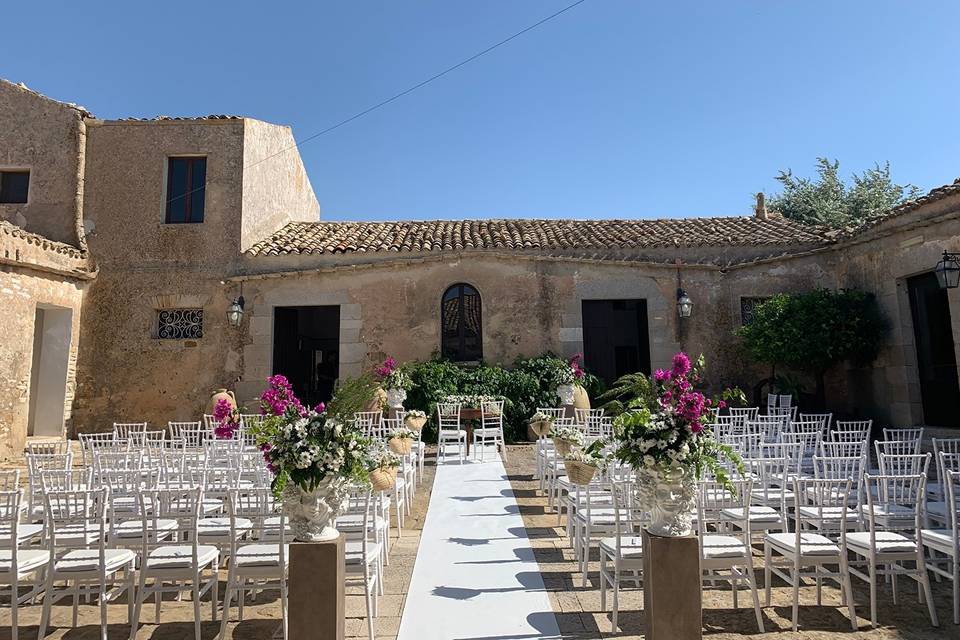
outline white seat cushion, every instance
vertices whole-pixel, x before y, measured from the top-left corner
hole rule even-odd
[[[17,560],[18,560],[17,572],[19,576],[29,573],[46,564],[49,560],[49,551],[38,549],[23,549],[18,552]],[[0,575],[4,574],[8,575],[12,573],[12,549],[0,549]]]
[[[882,504],[873,506],[873,513],[876,519],[882,521],[911,521],[915,519],[915,510],[912,508],[895,504]],[[871,512],[871,507],[868,503],[861,506],[861,513],[866,520]]]
[[[801,546],[800,553],[804,556],[829,555],[839,555],[840,550],[838,545],[823,535],[804,532],[801,536]],[[771,545],[789,551],[792,555],[796,550],[796,533],[778,533],[768,534],[765,538]]]
[[[440,440],[452,439],[455,440],[459,438],[466,438],[467,432],[461,429],[462,430],[446,430],[440,431],[438,436]]]
[[[924,546],[929,546],[949,551],[954,549],[954,542],[951,530],[943,529],[922,529],[922,538]]]
[[[620,536],[620,557],[623,559],[637,559],[642,558],[642,537],[634,537]],[[617,541],[616,537],[609,537],[600,539],[600,548],[612,556],[616,557],[617,553],[616,549]]]
[[[17,542],[18,546],[24,542],[42,534],[44,527],[42,524],[26,524],[22,523],[18,525],[17,534]],[[12,527],[9,525],[0,525],[0,547],[9,545],[12,532]]]
[[[946,503],[942,501],[928,501],[926,504],[926,512],[932,515],[945,517],[947,513],[948,508]]]
[[[114,536],[118,538],[131,539],[142,539],[143,531],[142,521],[139,519],[120,523],[116,526],[113,531]],[[173,519],[157,519],[155,523],[157,532],[159,532],[159,538],[151,536],[152,540],[161,539],[165,539],[178,529],[178,522]],[[147,523],[148,531],[154,528],[154,521],[148,518]]]
[[[478,428],[473,431],[474,436],[481,437],[485,437],[500,436],[500,429],[496,427],[492,428]]]
[[[898,533],[889,531],[877,531],[875,535],[876,545],[878,553],[907,553],[916,551],[916,543],[912,540]],[[870,532],[854,532],[847,534],[847,546],[862,552],[870,549],[871,542]]]
[[[364,560],[363,555],[362,540],[347,540],[345,543],[345,560],[347,565],[355,565],[359,564]],[[381,551],[378,543],[367,541],[366,546],[366,563],[371,564],[376,561],[379,556]]]
[[[766,523],[780,523],[782,519],[779,513],[774,508],[767,506],[749,506],[747,517],[751,524],[755,523],[759,524]],[[727,519],[737,520],[742,522],[744,518],[744,508],[726,508],[721,511],[721,515]]]
[[[100,558],[98,549],[79,549],[70,551],[55,561],[55,573],[94,572],[99,571]],[[126,549],[106,549],[104,553],[105,572],[110,573],[134,560],[136,556],[133,551]]]
[[[785,500],[788,503],[794,500],[794,493],[792,490],[780,488],[769,488],[765,491],[756,489],[752,490],[751,494],[754,499],[761,500],[765,500],[769,502]]]
[[[210,537],[222,538],[229,537],[231,533],[231,522],[229,517],[209,517],[198,520],[198,535],[202,538],[212,538]],[[246,518],[236,517],[235,522],[236,534],[238,538],[253,528],[252,521]]]
[[[731,558],[745,557],[747,552],[744,541],[736,537],[731,536],[707,534],[700,536],[701,545],[704,559]]]
[[[237,549],[236,555],[231,559],[235,567],[262,567],[279,566],[279,560],[278,545],[262,544],[252,544],[250,545],[245,545]],[[285,562],[289,556],[289,549],[288,545],[284,545],[283,549]]]
[[[191,545],[164,545],[151,550],[146,563],[147,569],[154,570],[183,569],[193,567],[193,553]],[[211,563],[219,557],[219,549],[215,546],[199,544],[197,548],[197,565],[203,567]]]

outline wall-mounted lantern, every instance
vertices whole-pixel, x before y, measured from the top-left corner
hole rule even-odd
[[[243,286],[241,281],[240,288],[240,294],[231,304],[228,308],[226,315],[228,321],[231,326],[237,328],[241,326],[244,311],[245,301],[243,295]]]
[[[679,318],[688,318],[691,316],[693,304],[691,300],[684,289],[678,287],[677,292],[677,307]]]
[[[935,273],[940,287],[944,289],[960,288],[960,253],[951,253],[944,251],[941,259],[937,264],[935,268]]]

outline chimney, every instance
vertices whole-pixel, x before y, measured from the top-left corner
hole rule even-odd
[[[755,217],[759,220],[768,220],[769,218],[768,212],[765,203],[765,196],[763,192],[756,193],[756,197]]]

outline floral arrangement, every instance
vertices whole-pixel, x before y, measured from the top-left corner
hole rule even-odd
[[[723,456],[742,471],[742,463],[730,447],[718,443],[706,426],[711,420],[714,405],[724,406],[723,401],[713,401],[694,387],[702,381],[703,356],[693,364],[685,353],[680,352],[674,356],[671,370],[655,370],[648,392],[628,402],[626,411],[614,420],[617,458],[639,470],[656,471],[671,468],[693,468],[698,478],[708,469],[722,482],[728,481],[728,476],[721,462]]]
[[[399,427],[390,431],[388,435],[389,439],[395,438],[404,439],[408,439],[412,440],[417,438],[418,434],[414,431],[404,427]]]
[[[368,449],[368,471],[372,471],[376,469],[385,469],[399,468],[401,464],[401,458],[396,454],[392,452],[381,443],[377,443]]]
[[[426,419],[426,413],[423,411],[414,409],[412,410],[406,411],[404,418],[421,418]]]
[[[217,439],[229,440],[234,438],[241,425],[241,412],[232,404],[228,400],[221,398],[216,403],[214,407],[213,414],[215,420],[217,424],[214,428],[214,434]]]
[[[268,467],[274,477],[272,485],[275,493],[279,494],[287,484],[292,482],[305,491],[311,491],[323,481],[331,477],[342,478],[352,482],[365,483],[370,462],[368,451],[370,442],[341,415],[327,411],[323,403],[312,409],[305,408],[295,396],[289,383],[285,377],[278,375],[267,379],[268,387],[261,396],[261,408],[266,419],[252,430]]]
[[[605,468],[608,462],[608,456],[603,453],[604,448],[610,444],[607,440],[601,439],[593,442],[588,448],[573,450],[564,456],[564,460],[578,462],[600,469]]]
[[[552,424],[556,418],[554,416],[538,411],[530,418],[529,422],[533,423],[538,422],[548,422]]]
[[[497,402],[503,400],[503,396],[481,395],[448,395],[443,402],[459,404],[464,407],[477,409],[482,407],[486,402]]]
[[[383,389],[394,389],[408,391],[414,387],[413,382],[409,374],[400,366],[394,358],[389,357],[373,371],[376,377],[380,382]]]
[[[571,385],[576,383],[584,378],[586,374],[582,367],[581,362],[583,357],[581,353],[578,353],[573,356],[565,363],[559,365],[556,374],[557,385]]]
[[[548,435],[552,439],[564,441],[574,446],[581,447],[584,445],[584,434],[577,428],[570,425],[554,425]]]

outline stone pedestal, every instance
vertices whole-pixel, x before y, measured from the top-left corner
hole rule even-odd
[[[696,536],[676,537],[664,537],[650,534],[644,531],[642,535],[644,556],[644,608],[647,640],[702,640],[701,574],[699,556],[699,543]]]
[[[288,614],[288,633],[290,640],[343,640],[345,631],[345,578],[344,537],[340,535],[333,540],[313,543],[291,543],[289,549]]]

